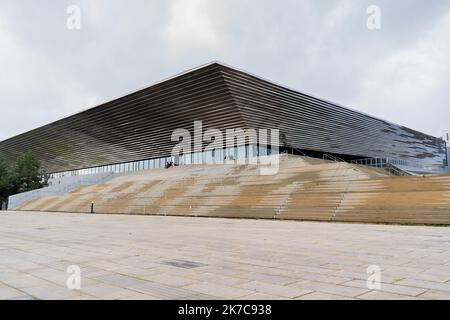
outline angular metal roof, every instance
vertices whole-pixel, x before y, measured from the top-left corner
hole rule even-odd
[[[362,157],[377,157],[388,156],[405,159],[419,159],[431,164],[442,164],[445,154],[443,140],[332,103],[276,84],[245,72],[214,62],[68,117],[0,142],[0,153],[13,161],[20,153],[31,151],[36,155],[48,172],[57,172],[160,157],[170,155],[172,149],[171,134],[175,129],[182,128],[193,131],[193,121],[202,120],[204,130],[214,128],[222,130],[230,128],[279,128],[284,145],[301,149]]]

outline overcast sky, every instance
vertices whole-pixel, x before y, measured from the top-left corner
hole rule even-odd
[[[144,0],[28,1],[0,0],[0,140],[48,123],[212,60],[218,60],[293,88],[437,136],[445,129],[450,129],[450,1],[398,0],[319,0]],[[381,7],[381,30],[369,30],[366,24],[368,17],[366,10],[370,4]],[[81,11],[81,29],[69,30],[66,25],[69,15],[66,8],[70,5],[77,5]]]

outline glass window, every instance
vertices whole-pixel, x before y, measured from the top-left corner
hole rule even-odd
[[[213,162],[216,162],[221,160],[222,159],[221,154],[222,154],[222,150],[220,149],[215,149],[214,152],[213,158]]]
[[[259,156],[266,156],[267,154],[267,147],[264,145],[259,145],[259,151],[258,149],[259,153],[258,151]]]
[[[192,162],[192,155],[190,154],[186,154],[182,157],[184,157],[184,162],[186,165],[190,165]]]
[[[209,150],[205,152],[204,151],[205,159],[205,163],[208,164],[212,164],[213,162],[213,151],[215,150]]]
[[[227,148],[227,155],[229,159],[233,158],[234,156],[234,147],[229,147],[231,148]]]
[[[245,159],[246,157],[246,146],[239,146],[237,151],[237,158],[240,159]]]

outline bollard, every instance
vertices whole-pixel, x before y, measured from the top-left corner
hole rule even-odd
[[[94,201],[92,201],[91,204],[91,214],[95,213],[94,212]]]

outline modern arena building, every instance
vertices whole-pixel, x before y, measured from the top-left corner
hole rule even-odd
[[[40,161],[44,169],[54,177],[109,172],[125,172],[164,167],[168,161],[172,161],[171,152],[176,143],[170,139],[175,129],[184,128],[193,132],[194,121],[202,121],[204,131],[215,128],[223,131],[236,128],[279,129],[280,151],[320,158],[327,155],[348,161],[364,159],[368,161],[393,162],[399,165],[441,168],[447,164],[447,154],[445,141],[441,139],[293,90],[217,62],[213,62],[87,110],[0,142],[0,154],[13,162],[20,153],[32,152]],[[187,154],[176,160],[180,164],[200,164],[211,158],[231,155],[235,158],[255,156],[270,153],[271,147],[251,145],[246,141],[231,149],[203,152]]]

